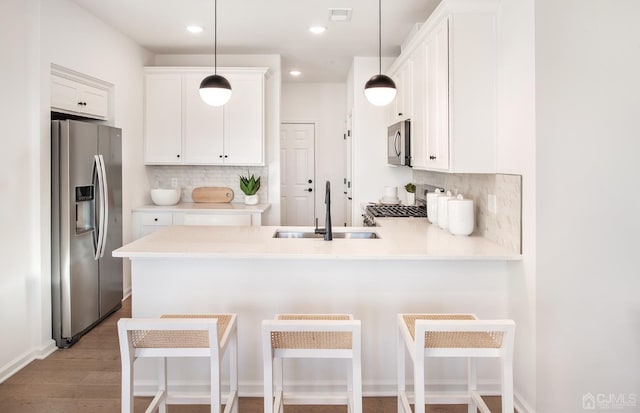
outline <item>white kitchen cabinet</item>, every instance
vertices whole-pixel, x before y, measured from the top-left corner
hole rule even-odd
[[[413,62],[409,59],[408,59],[390,75],[396,85],[397,94],[393,102],[389,104],[387,113],[388,125],[390,125],[400,121],[412,118],[412,110],[413,88],[412,84]]]
[[[412,134],[411,145],[412,167],[419,169],[427,169],[427,143],[425,139],[427,124],[427,94],[426,96],[427,73],[426,44],[421,44],[409,58],[413,64],[412,69],[412,85],[414,92],[412,95],[412,107],[413,115],[411,119],[411,132]]]
[[[202,101],[198,92],[200,81],[213,72],[213,68],[182,68],[178,67],[160,68],[145,68],[146,87],[145,94],[145,164],[219,165],[264,165],[264,78],[267,68],[218,68],[218,73],[226,77],[230,81],[233,92],[230,102],[221,107],[209,106]]]
[[[218,212],[209,210],[193,212],[189,211],[171,211],[172,206],[165,209],[154,207],[157,211],[132,211],[133,235],[135,240],[168,226],[175,225],[232,226],[262,226],[262,212],[256,211],[244,211],[241,209],[235,211],[223,210],[223,212]]]
[[[497,0],[480,0],[472,3],[462,0],[443,0],[391,67],[390,72],[397,71],[408,62],[413,62],[412,90],[414,95],[411,100],[414,106],[412,110],[412,162],[413,168],[458,173],[496,173],[497,77]],[[427,61],[422,75],[422,54]]]
[[[183,74],[184,88],[184,101],[185,105],[184,118],[184,164],[212,164],[223,163],[224,148],[223,143],[223,106],[216,107],[206,104],[199,95],[199,87],[202,80],[212,73],[206,72]]]
[[[97,119],[104,120],[108,118],[109,87],[105,84],[94,82],[89,78],[79,74],[72,73],[61,68],[57,69],[53,68],[51,75],[51,110],[57,112]]]
[[[133,232],[134,240],[150,234],[158,230],[168,226],[173,225],[173,214],[168,212],[152,213],[147,213],[135,212],[132,214],[133,228]]]
[[[426,77],[425,128],[422,135],[417,135],[418,140],[420,136],[425,148],[425,169],[441,170],[445,171],[449,169],[449,67],[448,52],[449,48],[448,37],[448,19],[444,18],[428,36],[425,42],[426,68]]]
[[[144,154],[145,164],[182,164],[182,76],[177,73],[152,73],[145,76],[145,83]]]

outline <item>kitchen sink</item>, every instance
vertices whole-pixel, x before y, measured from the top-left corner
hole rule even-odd
[[[273,238],[287,238],[324,239],[324,234],[317,234],[313,231],[295,231],[279,230],[274,233]],[[350,232],[333,232],[332,235],[334,239],[379,239],[380,237],[377,233],[368,231],[354,231]]]

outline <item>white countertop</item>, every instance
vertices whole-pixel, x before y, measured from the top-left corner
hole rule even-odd
[[[277,239],[272,237],[277,230],[295,231],[300,230],[313,231],[313,227],[257,226],[170,226],[137,240],[114,251],[113,256],[133,258],[160,258],[165,257],[180,258],[289,259],[425,260],[520,260],[522,256],[484,238],[475,236],[454,236],[421,218],[411,218],[395,219],[381,219],[381,226],[368,228],[356,227],[336,227],[332,232],[359,231],[375,231],[381,239],[334,239],[328,242],[321,239]]]
[[[170,206],[146,205],[133,209],[133,212],[178,212],[201,213],[263,213],[271,207],[270,203],[253,205],[247,205],[240,203],[178,203],[178,204]]]

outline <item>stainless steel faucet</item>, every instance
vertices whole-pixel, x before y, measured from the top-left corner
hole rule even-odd
[[[330,194],[330,181],[326,181],[325,200],[326,209],[325,220],[325,228],[318,228],[318,220],[316,217],[316,223],[315,234],[324,234],[324,241],[330,241],[333,239],[332,234],[331,213],[330,211],[331,207]]]

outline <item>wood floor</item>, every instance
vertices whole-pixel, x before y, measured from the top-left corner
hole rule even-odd
[[[77,343],[69,349],[58,350],[46,359],[34,361],[0,385],[0,413],[116,413],[120,411],[120,368],[119,349],[116,324],[119,318],[131,316],[130,300],[125,300],[122,309],[115,313],[86,335]],[[393,413],[397,412],[396,397],[376,398],[363,398],[364,413]],[[346,406],[285,406],[285,413],[346,413]],[[240,398],[239,413],[261,413],[263,409],[263,398]],[[428,406],[427,413],[467,413],[466,405],[450,405],[448,406]],[[197,413],[210,411],[208,406],[170,406],[168,410],[172,413]],[[485,399],[493,412],[500,412],[500,399],[495,397],[490,397]],[[135,413],[143,412],[150,399],[135,398]]]

